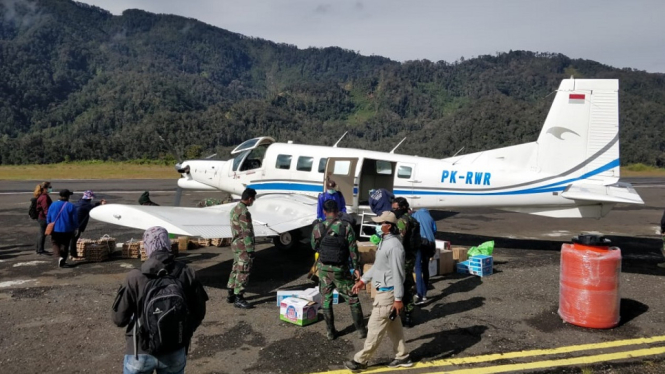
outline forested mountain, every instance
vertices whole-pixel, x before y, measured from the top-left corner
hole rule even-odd
[[[587,60],[571,59],[560,54],[514,51],[448,63],[424,61],[399,63],[377,56],[367,57],[338,47],[301,49],[288,45],[250,38],[186,18],[128,9],[119,17],[96,7],[64,0],[1,1],[0,7],[0,164],[53,163],[62,160],[164,158],[168,152],[156,134],[161,134],[189,157],[224,151],[251,137],[270,135],[281,141],[331,145],[346,131],[350,131],[342,146],[389,151],[402,137],[408,137],[399,152],[442,158],[465,146],[464,153],[536,140],[559,82],[572,75],[579,78],[620,78],[621,142],[622,162],[665,166],[665,76],[627,69],[617,69]]]

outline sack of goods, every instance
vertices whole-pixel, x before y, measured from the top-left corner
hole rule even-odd
[[[141,257],[141,252],[142,242],[132,239],[126,242],[122,245],[121,257],[128,259],[137,259]]]

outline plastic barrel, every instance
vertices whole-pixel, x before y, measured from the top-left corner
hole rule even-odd
[[[596,246],[590,246],[578,244],[563,244],[561,253],[559,309],[558,313],[564,321],[578,326],[601,329],[615,327],[620,321],[620,290],[621,252],[618,247]]]

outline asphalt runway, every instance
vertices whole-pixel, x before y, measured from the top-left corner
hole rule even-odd
[[[417,326],[406,331],[407,348],[418,365],[412,372],[431,372],[439,366],[459,370],[482,366],[488,372],[500,364],[522,365],[513,370],[578,373],[583,366],[605,373],[665,373],[663,340],[648,339],[665,335],[665,270],[655,267],[662,259],[658,226],[665,207],[665,179],[630,179],[646,203],[642,206],[618,206],[602,219],[556,219],[485,209],[434,212],[439,228],[438,237],[459,245],[477,245],[488,239],[496,242],[494,274],[484,278],[455,274],[433,277],[427,303],[416,311]],[[43,372],[68,373],[75,372],[120,373],[124,348],[123,329],[115,328],[108,315],[115,291],[129,268],[141,266],[139,260],[114,259],[101,263],[82,263],[72,269],[57,269],[54,259],[33,254],[37,224],[27,217],[30,192],[37,182],[1,182],[0,187],[0,326],[0,366],[8,372],[35,373]],[[343,335],[333,342],[326,341],[323,321],[303,328],[279,321],[274,292],[279,289],[303,289],[310,286],[305,275],[312,263],[313,253],[307,249],[282,254],[267,241],[260,242],[247,296],[257,307],[243,312],[225,303],[225,286],[233,257],[228,248],[203,248],[185,252],[180,258],[196,269],[210,296],[207,315],[202,327],[196,332],[188,360],[187,373],[303,373],[343,369],[340,363],[362,347],[363,341],[355,338],[347,305],[335,305],[336,325]],[[610,330],[588,330],[563,323],[558,315],[559,247],[579,232],[598,232],[609,236],[622,251],[621,297],[621,324]],[[166,206],[173,202],[176,180],[78,181],[52,181],[55,190],[66,188],[80,192],[90,188],[109,202],[135,204],[142,191],[150,190],[153,201]],[[86,237],[97,238],[107,233],[121,241],[142,237],[141,231],[91,221]],[[536,356],[519,353],[517,358],[490,364],[473,364],[489,354],[521,352],[541,348]],[[204,197],[222,198],[222,193],[184,191],[181,206],[193,206]],[[387,342],[380,347],[371,363],[378,366],[390,360],[391,348]],[[542,363],[551,358],[564,362],[568,369],[546,369]],[[371,299],[363,292],[360,297],[366,317],[371,309]],[[582,344],[591,345],[588,352],[568,348]],[[625,348],[600,348],[611,343]]]

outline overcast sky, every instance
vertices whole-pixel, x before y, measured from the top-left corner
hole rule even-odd
[[[197,19],[209,24],[242,34],[295,45],[301,48],[335,46],[358,51],[364,55],[379,55],[400,61],[421,59],[454,61],[463,56],[467,59],[478,55],[519,50],[562,53],[570,57],[590,59],[609,65],[665,73],[665,1],[657,0],[454,0],[151,0],[79,0],[108,10],[115,14],[121,14],[123,10],[137,8],[156,13],[174,14]]]

